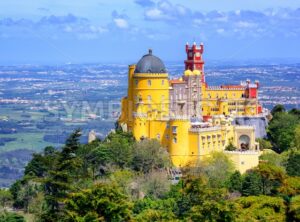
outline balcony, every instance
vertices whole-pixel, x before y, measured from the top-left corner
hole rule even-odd
[[[194,128],[194,127],[189,129],[190,132],[200,133],[203,132],[208,132],[217,131],[221,130],[221,127],[219,126],[215,126],[215,127],[199,128]]]

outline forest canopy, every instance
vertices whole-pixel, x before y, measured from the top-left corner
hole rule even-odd
[[[275,107],[272,111],[273,117],[269,124],[268,137],[258,141],[266,148],[261,156],[259,165],[243,174],[235,170],[232,163],[224,153],[214,153],[207,159],[191,167],[181,168],[181,179],[175,181],[171,172],[173,168],[168,153],[156,140],[149,140],[135,141],[132,135],[118,130],[109,134],[104,140],[96,140],[88,144],[80,144],[80,138],[81,134],[80,130],[74,131],[69,137],[62,148],[47,147],[40,153],[34,153],[31,161],[27,164],[23,177],[12,185],[9,190],[0,190],[0,204],[3,209],[0,214],[0,221],[26,221],[22,215],[31,217],[32,221],[81,221],[228,221],[300,221],[300,175],[299,171],[300,163],[300,116],[297,110],[287,111],[281,107]],[[11,213],[7,209],[13,209],[18,212]]]

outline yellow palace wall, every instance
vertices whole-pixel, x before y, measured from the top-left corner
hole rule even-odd
[[[217,116],[213,117],[212,123],[213,127],[197,129],[191,129],[191,124],[189,120],[185,119],[168,119],[169,113],[169,83],[167,74],[144,73],[134,74],[135,65],[129,66],[128,83],[128,96],[122,99],[122,111],[119,122],[127,131],[131,131],[136,139],[147,138],[159,140],[163,147],[167,148],[169,152],[174,165],[180,167],[192,163],[197,160],[205,158],[215,151],[223,151],[230,141],[236,146],[239,147],[238,140],[240,135],[245,134],[251,138],[250,145],[252,150],[255,145],[255,137],[253,127],[239,127],[233,126],[228,122]],[[211,115],[228,114],[231,107],[230,103],[233,101],[242,103],[246,100],[242,98],[243,90],[207,90],[203,87],[203,115]],[[236,168],[242,172],[258,164],[258,153],[246,155],[240,152],[232,153],[226,152],[236,165]],[[251,108],[246,108],[246,113],[252,115]],[[211,108],[218,107],[217,111],[211,111]],[[227,100],[218,99],[227,96]],[[240,111],[240,115],[245,114]]]
[[[223,114],[228,115],[233,111],[235,111],[237,115],[248,115],[252,116],[257,114],[257,108],[256,99],[251,100],[247,99],[248,103],[242,96],[245,92],[244,89],[239,90],[237,89],[232,90],[226,89],[207,89],[204,83],[202,89],[203,100],[202,101],[202,114],[205,116],[210,116]]]

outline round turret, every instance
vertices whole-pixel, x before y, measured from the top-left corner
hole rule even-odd
[[[139,61],[136,66],[135,73],[135,74],[142,73],[166,73],[166,69],[164,64],[161,59],[156,56],[152,55],[152,51],[150,48],[148,54],[144,55]]]

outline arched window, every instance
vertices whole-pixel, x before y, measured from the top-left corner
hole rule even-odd
[[[173,143],[177,143],[177,138],[175,136],[173,139]]]
[[[148,86],[151,86],[151,80],[148,80]]]
[[[239,138],[239,144],[241,149],[243,150],[247,150],[249,149],[250,141],[250,137],[247,135],[241,135]]]

